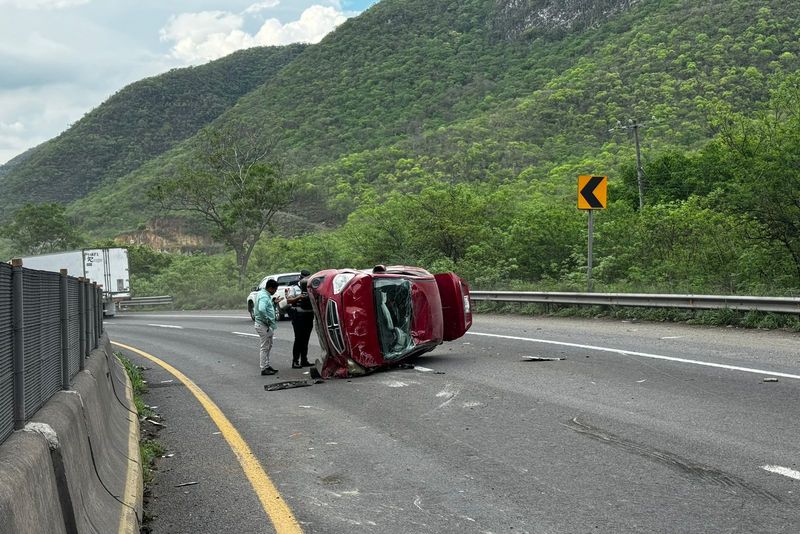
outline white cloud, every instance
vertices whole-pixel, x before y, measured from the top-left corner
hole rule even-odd
[[[317,43],[331,31],[344,22],[347,18],[344,14],[333,7],[327,7],[319,5],[314,5],[305,10],[298,21],[282,24],[276,19],[267,20],[256,35],[256,39],[260,45],[283,45],[298,42]]]
[[[0,0],[0,7],[5,6],[11,6],[19,9],[36,10],[40,10],[61,9],[89,3],[92,0]]]
[[[239,49],[254,46],[254,38],[241,30],[245,20],[239,15],[218,11],[196,13],[186,13],[171,17],[168,25],[161,30],[161,41],[174,41],[171,55],[187,63],[196,63],[219,58]]]
[[[247,7],[244,11],[245,14],[253,14],[276,7],[280,4],[280,0],[266,0]]]
[[[348,18],[341,10],[331,6],[313,5],[305,10],[297,20],[285,24],[274,18],[266,20],[254,36],[243,30],[245,21],[244,17],[232,13],[219,11],[181,14],[171,18],[169,24],[161,30],[161,40],[174,42],[171,52],[172,56],[189,64],[202,62],[219,58],[238,50],[255,46],[276,46],[299,42],[316,43]],[[253,5],[265,5],[269,2]]]
[[[0,92],[0,162],[4,162],[27,149],[57,135],[64,126],[81,118],[101,96],[84,90],[81,98],[75,99],[73,95],[81,88],[71,84],[56,84],[43,87],[29,88]],[[48,106],[42,106],[42,102],[48,102]]]

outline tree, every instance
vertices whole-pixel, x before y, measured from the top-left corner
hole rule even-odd
[[[241,288],[246,278],[248,263],[254,247],[270,224],[275,214],[291,202],[296,186],[295,181],[288,177],[276,150],[277,137],[264,129],[239,123],[231,123],[219,129],[205,128],[197,137],[197,158],[181,165],[176,175],[163,180],[149,191],[151,197],[158,201],[163,208],[198,213],[212,225],[212,236],[235,252]]]
[[[78,247],[82,244],[82,239],[75,229],[74,225],[66,218],[64,206],[56,203],[46,203],[38,204],[28,203],[16,211],[11,222],[2,228],[6,238],[10,239],[17,250],[24,254],[35,255],[62,251]]]
[[[737,177],[729,190],[728,202],[730,206],[759,223],[754,237],[781,245],[791,258],[795,268],[796,276],[800,281],[800,172],[800,74],[796,73],[778,80],[777,87],[773,91],[768,110],[759,112],[752,118],[737,114],[725,114],[718,120],[719,136],[729,151],[732,164],[736,165]]]

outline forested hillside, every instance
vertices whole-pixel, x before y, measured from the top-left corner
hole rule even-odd
[[[0,220],[5,219],[13,208],[27,201],[51,201],[68,202],[83,197],[104,182],[113,182],[192,135],[232,106],[241,97],[264,83],[304,49],[302,45],[288,47],[256,48],[242,51],[199,67],[179,69],[129,85],[90,112],[58,137],[27,152],[0,168],[0,184],[4,192],[0,200]]]
[[[595,275],[598,286],[606,289],[794,294],[800,287],[800,181],[796,172],[800,155],[800,6],[779,0],[383,0],[318,43],[294,52],[269,76],[211,122],[212,129],[240,122],[273,132],[288,169],[304,184],[291,211],[302,218],[327,225],[330,231],[297,239],[265,238],[253,255],[256,271],[399,262],[460,271],[478,287],[582,288],[586,282],[586,215],[574,208],[578,174],[604,174],[610,177],[610,204],[597,218]],[[94,192],[70,205],[68,213],[96,236],[109,237],[139,227],[158,212],[146,193],[183,163],[197,158],[197,141],[190,137],[154,158],[142,158],[124,172],[99,173]],[[226,273],[209,286],[226,288],[228,259],[215,259],[216,270],[196,259],[176,261],[173,270],[143,286],[156,292],[168,290],[192,269]],[[640,125],[644,173],[644,208],[640,209],[630,120]],[[47,177],[49,171],[34,158],[8,174],[10,180],[23,168]],[[37,149],[67,156],[57,139]]]

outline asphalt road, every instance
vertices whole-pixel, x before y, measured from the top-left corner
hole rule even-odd
[[[800,334],[602,320],[477,316],[470,334],[418,359],[416,369],[387,372],[350,380],[331,380],[312,387],[266,392],[264,384],[304,377],[301,370],[290,370],[291,324],[282,322],[276,337],[272,363],[281,373],[272,377],[259,376],[256,338],[249,318],[240,312],[125,314],[105,323],[112,340],[140,348],[179,369],[208,394],[241,434],[306,533],[564,532],[653,532],[676,533],[741,532],[800,533]],[[146,398],[165,419],[159,438],[173,456],[160,460],[151,505],[153,533],[255,533],[275,531],[234,453],[202,406],[185,386],[158,366],[131,353],[125,355],[144,366],[151,389]],[[565,359],[554,361],[523,361],[528,356]],[[319,350],[312,335],[312,355]]]

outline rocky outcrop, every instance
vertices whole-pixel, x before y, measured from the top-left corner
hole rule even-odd
[[[571,31],[578,31],[592,28],[642,2],[642,0],[496,0],[496,9],[492,24],[493,30],[501,37],[508,40],[513,40],[529,36],[559,36]]]

